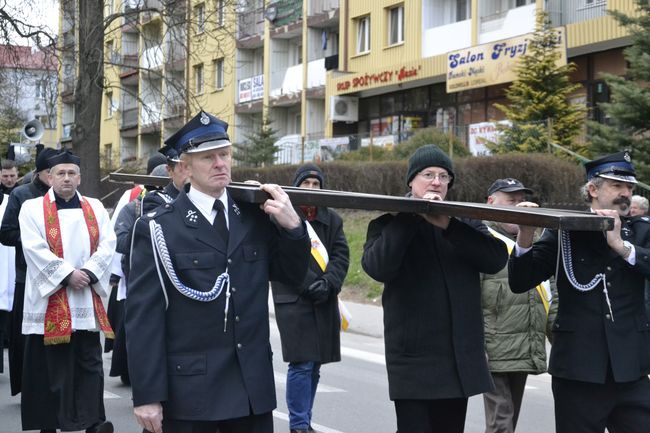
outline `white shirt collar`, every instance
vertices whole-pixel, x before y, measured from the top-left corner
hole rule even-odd
[[[188,193],[187,192],[188,197],[210,224],[212,224],[217,212],[213,208],[215,200],[219,200],[223,203],[224,209],[228,210],[228,196],[225,187],[220,197],[215,198],[196,189],[191,186]],[[228,225],[229,220],[228,217],[228,211],[225,212],[226,224]]]

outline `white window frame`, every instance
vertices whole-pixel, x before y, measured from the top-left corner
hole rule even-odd
[[[370,52],[371,47],[371,43],[370,34],[371,26],[370,15],[365,16],[361,17],[356,20],[357,28],[356,54],[362,54]]]
[[[220,90],[224,88],[224,58],[220,58],[213,61],[213,66],[214,84],[215,90]]]
[[[224,0],[216,0],[215,2],[217,17],[217,25],[221,27],[225,25],[225,4]]]
[[[388,42],[387,40],[389,46],[399,44],[404,42],[404,4],[400,4],[393,7],[388,8],[387,14],[388,18]],[[397,25],[397,29],[394,35],[394,19],[396,13]]]
[[[116,104],[114,103],[113,96],[113,92],[107,92],[106,95],[106,117],[111,119],[117,110]]]
[[[199,3],[194,8],[194,16],[196,27],[196,33],[203,33],[205,30],[206,21],[205,16],[206,18],[205,9],[205,3]]]
[[[203,94],[205,90],[204,71],[204,64],[194,65],[194,84],[195,94],[198,95]]]

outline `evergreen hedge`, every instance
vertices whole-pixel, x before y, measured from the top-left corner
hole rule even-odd
[[[576,164],[547,154],[508,154],[479,157],[454,158],[455,183],[447,198],[449,200],[471,202],[485,202],[487,189],[495,179],[509,177],[517,178],[534,191],[533,200],[546,207],[582,208],[586,205],[580,199],[579,190],[585,181],[584,169]],[[407,161],[362,162],[335,161],[319,164],[326,176],[325,188],[329,189],[398,196],[404,195],[408,190],[404,180],[407,169]],[[284,165],[264,168],[255,168],[233,167],[233,181],[256,180],[263,183],[277,183],[281,185],[291,185],[297,165]]]

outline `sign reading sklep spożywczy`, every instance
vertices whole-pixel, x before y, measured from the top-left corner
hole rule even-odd
[[[446,87],[448,93],[510,82],[517,79],[516,67],[520,58],[528,53],[528,45],[533,33],[531,33],[514,38],[494,42],[447,53],[447,72]],[[555,29],[558,38],[556,48],[560,55],[557,61],[557,66],[566,65],[567,61],[566,54],[566,40],[564,27],[559,27]]]

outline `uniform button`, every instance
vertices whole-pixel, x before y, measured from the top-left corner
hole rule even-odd
[[[648,260],[648,256],[646,255],[644,255],[643,258],[646,262]]]
[[[165,204],[165,208],[169,208],[171,206],[169,204]]]
[[[607,266],[606,269],[607,271],[611,271],[613,269],[609,266]]]
[[[235,321],[237,322],[241,321],[240,320],[239,316],[235,316]]]
[[[193,262],[194,265],[198,265],[199,261],[196,259],[194,259]]]
[[[228,258],[230,259],[227,259],[228,264],[231,264],[232,263],[232,259]]]
[[[182,369],[181,365],[176,365],[176,370],[179,371]]]
[[[234,287],[232,287],[231,290],[231,292],[236,292],[236,288]]]
[[[609,320],[611,319],[611,316],[608,312],[605,316],[605,318]]]
[[[611,287],[611,282],[607,282],[607,287]]]
[[[237,345],[237,349],[241,349],[242,348],[242,344],[238,343]]]

